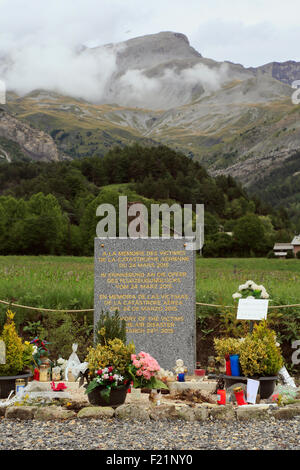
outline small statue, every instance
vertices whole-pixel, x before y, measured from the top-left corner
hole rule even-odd
[[[209,356],[208,359],[208,364],[207,371],[211,373],[215,373],[216,371],[216,365],[214,356]]]
[[[216,362],[214,356],[209,356],[208,359],[208,363],[207,370],[208,378],[211,379],[215,379],[217,376]]]
[[[176,367],[174,367],[174,370],[177,375],[181,373],[185,373],[186,367],[185,369],[184,364],[182,360],[181,359],[177,359],[179,360],[176,360]]]

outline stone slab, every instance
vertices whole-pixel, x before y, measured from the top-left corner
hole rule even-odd
[[[195,303],[195,252],[188,249],[188,241],[182,238],[178,239],[124,238],[95,238],[95,273],[94,322],[96,326],[102,310],[119,311],[121,317],[126,320],[127,342],[133,341],[136,347],[136,352],[145,351],[152,355],[164,369],[173,370],[177,359],[182,359],[190,374],[194,372],[196,359],[196,326]]]
[[[28,392],[29,399],[30,398],[38,398],[57,399],[71,399],[71,397],[70,393],[63,392],[45,391],[37,391],[35,392]]]
[[[169,382],[168,384],[171,396],[172,395],[174,395],[183,391],[188,390],[202,390],[210,392],[214,392],[218,383],[215,381],[210,381],[206,382],[206,381],[184,382],[179,382],[175,381],[177,382]]]

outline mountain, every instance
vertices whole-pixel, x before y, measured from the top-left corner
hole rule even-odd
[[[51,161],[58,161],[60,158],[57,147],[51,136],[40,130],[33,129],[30,125],[23,122],[1,109],[0,110],[0,156],[10,162],[13,157],[23,159],[27,157],[34,160]]]
[[[49,160],[97,155],[102,156],[114,145],[123,146],[134,143],[146,145],[164,144],[187,155],[203,164],[212,175],[229,174],[238,179],[253,192],[259,188],[263,198],[264,192],[262,181],[270,181],[271,174],[287,167],[286,179],[299,171],[298,158],[300,146],[300,106],[292,103],[292,82],[300,79],[300,63],[292,61],[282,63],[274,62],[255,68],[247,68],[229,61],[219,62],[204,57],[190,45],[187,37],[180,33],[162,32],[129,40],[125,42],[91,48],[83,47],[78,52],[78,58],[87,61],[92,59],[99,69],[95,96],[88,100],[80,96],[68,96],[57,89],[38,89],[21,96],[11,92],[4,107],[8,124],[7,132],[2,125],[2,134],[20,145],[27,156]],[[32,132],[32,137],[36,143],[30,151],[24,144],[27,126]],[[107,69],[103,68],[103,57],[109,58]],[[9,130],[11,125],[20,130],[14,134]],[[45,143],[39,147],[37,142],[44,139]],[[45,133],[39,136],[32,131]]]

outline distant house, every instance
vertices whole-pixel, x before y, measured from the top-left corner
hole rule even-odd
[[[276,257],[277,256],[283,258],[287,257],[288,251],[293,251],[293,245],[288,243],[275,243],[273,250]]]
[[[294,237],[291,243],[293,247],[294,252],[295,256],[297,252],[300,251],[300,235],[298,235]]]
[[[291,243],[275,243],[273,249],[275,256],[282,257],[286,257],[289,251],[292,251],[295,256],[298,251],[300,251],[300,235],[296,235],[293,239]]]

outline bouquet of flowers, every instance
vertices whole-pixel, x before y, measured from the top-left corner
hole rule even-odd
[[[233,299],[237,300],[241,298],[256,299],[269,299],[269,295],[263,285],[258,285],[254,282],[252,280],[248,280],[245,284],[240,285],[237,292],[232,295]]]
[[[129,382],[129,379],[127,379],[122,375],[112,366],[109,366],[102,369],[96,370],[96,376],[89,383],[86,388],[86,393],[89,393],[97,387],[102,386],[103,388],[100,393],[104,399],[108,402],[110,395],[112,389],[124,388]]]
[[[142,351],[138,355],[132,354],[131,357],[132,363],[129,368],[129,371],[133,380],[133,384],[134,388],[164,389],[168,388],[165,383],[158,379],[157,375],[160,370],[160,367],[157,361],[149,354]]]
[[[36,337],[29,343],[33,345],[34,350],[33,354],[33,358],[35,362],[38,366],[41,364],[41,357],[48,357],[49,353],[47,346],[49,343]]]

